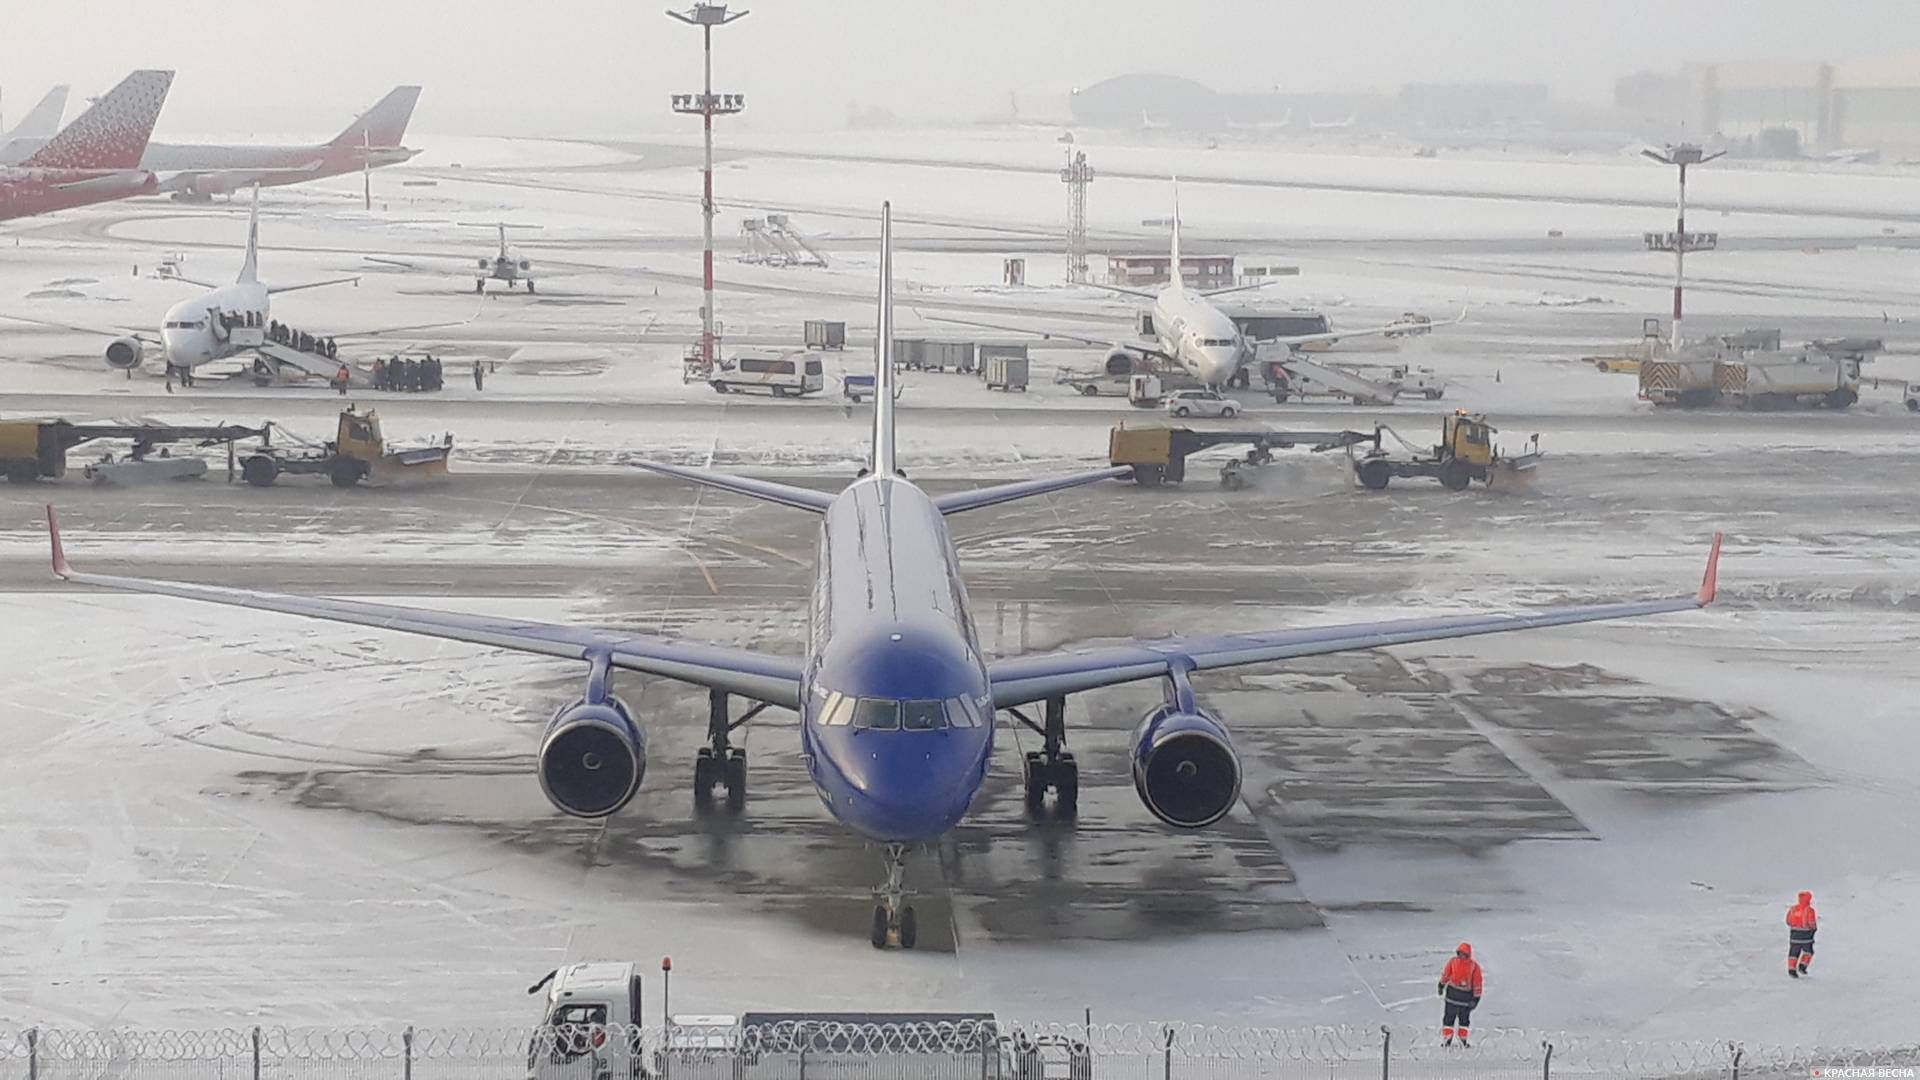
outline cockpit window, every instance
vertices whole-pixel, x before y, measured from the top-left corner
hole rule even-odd
[[[1203,339],[1201,343],[1204,347],[1225,347],[1232,346],[1235,342],[1231,339]]]
[[[955,728],[968,728],[985,726],[980,711],[974,702],[964,698],[949,699],[944,703],[949,725]]]
[[[895,731],[932,731],[950,728],[975,728],[989,726],[992,714],[983,704],[966,698],[913,700],[859,699],[835,692],[824,693],[825,702],[815,715],[815,722],[822,726],[850,726],[857,729]]]
[[[852,724],[855,728],[870,730],[897,730],[900,726],[900,703],[890,699],[859,699],[854,710]]]
[[[910,700],[901,703],[901,719],[903,729],[910,731],[937,730],[947,726],[942,702],[937,700]]]

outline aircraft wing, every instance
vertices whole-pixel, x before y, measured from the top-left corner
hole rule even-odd
[[[326,335],[338,340],[378,337],[388,335],[468,325],[477,319],[479,311],[465,319],[419,324],[375,328],[336,333]]]
[[[298,596],[260,591],[79,572],[67,562],[54,508],[47,508],[53,572],[64,581],[107,589],[152,594],[358,625],[565,659],[590,660],[604,653],[613,666],[721,690],[792,709],[798,707],[802,660],[796,658],[619,631],[566,626],[363,601]]]
[[[1111,685],[1165,676],[1175,670],[1200,671],[1401,644],[1620,619],[1692,610],[1707,606],[1715,598],[1722,537],[1715,536],[1700,591],[1692,596],[1487,614],[1447,616],[1296,628],[1263,632],[1179,637],[1022,656],[992,661],[988,667],[995,707],[1004,708]]]
[[[165,174],[159,181],[159,192],[169,192],[213,189],[218,192],[234,192],[248,187],[312,175],[323,162],[316,158],[310,163],[293,167],[222,170],[200,170]]]
[[[267,291],[270,295],[341,284],[357,284],[361,279],[357,276],[352,276],[290,285],[276,286],[270,286]]]
[[[1403,321],[1354,330],[1330,331],[1312,334],[1283,336],[1269,339],[1263,339],[1257,344],[1272,344],[1291,348],[1319,342],[1334,342],[1350,338],[1374,336],[1417,329],[1423,332],[1430,328],[1459,324],[1465,320],[1467,311],[1463,308],[1459,315],[1450,319],[1433,321],[1416,325]]]
[[[930,315],[916,312],[924,319],[928,321],[1015,333],[1038,337],[1044,340],[1061,340],[1088,345],[1126,350],[1172,362],[1163,350],[1137,342],[1128,342],[1109,339],[1100,339],[1033,327],[954,318],[949,316]]]
[[[131,336],[144,342],[157,344],[159,339],[153,336],[151,331],[128,326],[122,326],[111,328],[96,326],[83,326],[0,312],[0,320],[5,320],[73,332],[117,338]]]

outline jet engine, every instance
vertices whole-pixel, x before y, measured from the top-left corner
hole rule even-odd
[[[1205,708],[1182,714],[1172,704],[1164,704],[1147,713],[1133,735],[1131,754],[1136,791],[1145,807],[1163,822],[1182,828],[1203,828],[1223,818],[1237,801],[1241,782],[1241,766],[1224,723]]]
[[[592,819],[607,817],[622,808],[636,793],[646,768],[646,739],[626,704],[610,693],[599,701],[579,700],[558,710],[549,724],[538,754],[539,782],[553,806],[572,816]]]
[[[144,358],[143,344],[137,339],[125,336],[110,343],[104,353],[104,359],[107,365],[116,370],[132,370],[140,366]]]
[[[493,268],[493,260],[486,258],[479,258],[477,261],[477,267],[482,270],[489,270]]]
[[[531,262],[527,259],[521,259],[518,263],[518,269],[523,272],[530,271],[531,269]]]
[[[1109,376],[1128,375],[1134,373],[1140,362],[1140,355],[1127,349],[1115,348],[1107,353],[1104,363],[1104,369]]]

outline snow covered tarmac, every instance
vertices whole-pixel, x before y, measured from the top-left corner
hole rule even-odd
[[[534,732],[582,675],[574,666],[241,612],[51,588],[38,506],[58,498],[74,558],[90,568],[602,622],[745,644],[797,643],[812,557],[811,520],[631,474],[614,463],[641,452],[836,483],[860,449],[863,416],[831,403],[725,402],[679,383],[671,345],[627,343],[655,317],[687,324],[685,288],[607,272],[567,289],[608,303],[538,307],[519,297],[487,301],[488,317],[431,345],[504,360],[488,390],[374,400],[402,440],[452,432],[475,470],[427,493],[337,492],[326,486],[0,489],[0,691],[10,752],[0,767],[0,934],[18,977],[0,981],[0,1022],[180,1026],[231,1023],[510,1023],[530,1019],[520,989],[563,958],[674,956],[685,1008],[981,1008],[1041,1019],[1190,1019],[1280,1025],[1425,1022],[1435,971],[1454,941],[1470,938],[1490,968],[1484,1023],[1641,1037],[1879,1044],[1911,1039],[1920,1004],[1904,976],[1920,964],[1920,816],[1912,773],[1920,544],[1911,475],[1920,426],[1883,398],[1849,415],[1652,417],[1631,400],[1630,382],[1579,367],[1579,353],[1633,335],[1652,282],[1624,287],[1614,311],[1503,304],[1398,352],[1456,380],[1448,401],[1490,407],[1510,444],[1538,429],[1550,459],[1534,492],[1505,498],[1399,483],[1379,497],[1353,491],[1335,458],[1289,457],[1240,494],[1215,491],[1204,466],[1185,490],[1094,489],[963,519],[959,540],[983,634],[1002,653],[1093,638],[1692,589],[1712,530],[1729,532],[1721,606],[1695,615],[1343,657],[1205,681],[1201,692],[1233,723],[1249,765],[1243,808],[1211,833],[1177,835],[1154,824],[1131,793],[1121,751],[1152,689],[1090,693],[1069,707],[1087,791],[1077,828],[1028,824],[1016,796],[1021,733],[1007,729],[988,793],[969,826],[909,870],[928,926],[922,952],[874,954],[861,935],[880,860],[830,823],[805,784],[788,718],[749,729],[755,796],[739,821],[696,819],[686,788],[705,698],[667,683],[623,682],[655,736],[642,797],[602,828],[548,809],[530,773]],[[908,389],[902,453],[938,487],[1098,458],[1110,422],[1139,415],[1039,388],[1025,400],[988,393],[967,377],[919,375]],[[187,397],[105,375],[79,339],[5,333],[12,411],[283,419],[308,434],[326,431],[337,397],[218,387]],[[845,271],[725,271],[765,290],[722,300],[736,333],[774,339],[820,308],[861,325],[870,276],[849,244]],[[1753,323],[1835,261],[1897,296],[1902,256],[1852,251],[1808,268],[1777,252],[1725,291],[1703,290],[1704,322]],[[341,316],[471,311],[468,297],[375,279],[326,301]],[[1784,905],[1812,887],[1827,922],[1812,986],[1780,977]],[[1878,325],[1864,305],[1820,297],[1769,318],[1805,337]],[[1366,423],[1377,414],[1267,408],[1248,421],[1314,428]],[[119,260],[114,240],[76,251],[22,246],[40,286],[52,260]],[[1436,405],[1379,412],[1410,438],[1431,439]],[[601,265],[691,265],[640,245],[592,254]],[[1418,305],[1385,279],[1365,286],[1382,311]],[[1616,255],[1568,256],[1582,280],[1603,280]],[[998,261],[926,254],[929,277]],[[596,349],[591,362],[523,353],[522,332],[544,349]],[[1044,295],[1032,307],[1085,307],[1092,326],[1104,300]],[[315,248],[357,244],[338,209]],[[1431,278],[1416,288],[1439,303],[1454,283]],[[130,294],[163,286],[100,277]]]

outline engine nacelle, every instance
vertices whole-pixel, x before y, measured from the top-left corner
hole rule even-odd
[[[518,263],[518,269],[522,272],[526,272],[532,269],[531,261],[527,259],[521,259]]]
[[[144,357],[144,345],[139,340],[131,337],[124,337],[110,343],[104,353],[104,360],[111,369],[126,371],[136,369],[142,364]]]
[[[1238,800],[1242,768],[1227,730],[1218,717],[1203,708],[1189,714],[1179,712],[1172,704],[1163,704],[1148,713],[1134,733],[1131,754],[1136,791],[1145,807],[1162,821],[1180,828],[1203,828],[1225,817]]]
[[[549,724],[538,754],[538,776],[543,791],[555,808],[577,817],[596,819],[611,815],[626,805],[637,791],[646,768],[646,738],[622,700],[610,695],[600,702],[577,701],[558,710]]]
[[[1115,348],[1107,353],[1104,362],[1104,369],[1109,376],[1132,375],[1141,364],[1140,354],[1124,349]]]
[[[494,265],[493,260],[485,258],[479,258],[477,261],[477,268],[483,270],[488,270],[492,269]]]

